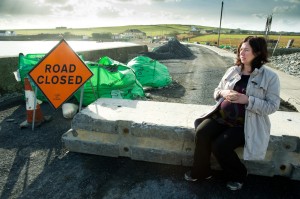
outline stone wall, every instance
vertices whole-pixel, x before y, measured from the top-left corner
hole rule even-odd
[[[271,57],[271,55],[276,56],[281,55],[290,54],[298,52],[300,52],[300,48],[277,48],[273,54],[274,49],[272,48],[273,49],[269,49],[269,53]]]

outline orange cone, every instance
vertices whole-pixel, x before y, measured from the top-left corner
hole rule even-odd
[[[34,114],[34,110],[35,94],[28,79],[29,78],[24,78],[25,91],[26,105],[26,112],[27,116],[26,117],[26,121],[20,124],[20,128],[27,127],[33,124],[33,118],[35,118],[34,121],[35,126],[37,126],[44,122],[45,120],[48,121],[52,118],[48,117],[44,117],[41,110],[40,106],[37,102],[35,109],[35,117],[33,116]]]
[[[27,121],[28,123],[32,123],[33,122],[34,106],[35,94],[27,77],[26,79],[25,77],[24,81],[25,89],[26,107],[27,117]],[[36,105],[35,118],[34,122],[38,124],[44,121],[44,118],[39,104],[37,103]]]

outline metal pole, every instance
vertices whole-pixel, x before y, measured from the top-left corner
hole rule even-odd
[[[220,35],[221,25],[222,19],[223,5],[224,4],[222,0],[221,11],[220,22],[218,34],[218,43],[217,44],[219,48]]]
[[[278,45],[281,37],[281,33],[278,39],[276,44],[272,53],[272,57],[273,56]]]
[[[95,93],[94,87],[90,79],[89,81],[92,88],[95,100],[99,99],[98,98],[98,96],[96,96],[96,91]],[[97,93],[98,93],[98,92],[97,91]]]
[[[32,131],[34,131],[35,121],[36,110],[37,102],[37,85],[35,88],[34,104],[33,118],[32,125]]]
[[[79,111],[80,112],[82,108],[82,104],[84,91],[84,83],[81,88],[80,98]]]

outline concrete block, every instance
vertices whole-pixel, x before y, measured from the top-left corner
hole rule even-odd
[[[137,160],[177,165],[191,166],[193,162],[194,144],[194,120],[204,113],[210,110],[211,106],[188,104],[158,102],[117,99],[105,99],[101,98],[84,109],[80,113],[76,114],[72,121],[72,129],[65,133],[62,137],[65,147],[70,151],[115,157],[122,156]],[[299,144],[300,114],[293,112],[277,112],[270,117],[272,125],[271,132],[271,137],[266,157],[263,161],[244,161],[246,166],[251,174],[269,176],[280,175],[300,180],[300,174],[299,169],[300,165]],[[218,164],[212,155],[212,164],[213,168],[220,169]],[[238,148],[237,153],[242,160],[243,148]]]

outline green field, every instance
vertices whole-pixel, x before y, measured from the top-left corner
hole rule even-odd
[[[246,37],[250,35],[240,34],[221,34],[220,37],[220,45],[233,46],[235,47]],[[293,47],[295,47],[299,48],[300,46],[300,35],[281,35],[280,38],[279,42],[278,47],[286,47],[287,44],[290,39],[294,39]],[[218,35],[216,34],[212,34],[214,35],[208,35],[198,36],[190,39],[189,41],[192,42],[196,42],[203,43],[207,42],[214,43],[218,41]],[[279,35],[271,35],[270,34],[269,39],[277,40],[279,39]],[[255,36],[265,36],[263,35],[252,35]]]
[[[212,44],[217,43],[218,39],[218,34],[204,34],[197,36],[189,34],[192,26],[202,30],[209,30],[216,29],[215,27],[197,26],[191,25],[169,24],[161,24],[159,25],[134,25],[128,26],[106,27],[84,28],[77,28],[55,29],[19,29],[13,30],[19,35],[27,35],[50,34],[63,34],[67,33],[75,35],[85,35],[91,37],[93,33],[105,33],[109,32],[113,34],[118,34],[123,32],[129,29],[137,29],[146,33],[147,36],[160,36],[167,35],[171,33],[177,32],[179,40],[183,40],[184,39],[190,42],[195,42],[204,43],[209,42]],[[220,34],[220,45],[223,45],[236,47],[240,43],[242,39],[249,35],[245,34]],[[294,39],[293,47],[300,48],[300,34],[296,35],[282,35],[280,38],[279,47],[285,47],[290,39]],[[279,35],[270,35],[269,38],[270,39],[278,40]],[[264,36],[262,35],[256,35],[259,36]]]
[[[106,27],[84,28],[80,28],[56,29],[19,29],[13,30],[19,35],[26,35],[47,34],[59,34],[68,32],[69,33],[76,35],[83,35],[92,36],[92,33],[99,33],[110,32],[114,34],[122,33],[123,32],[129,29],[137,29],[146,33],[147,35],[148,36],[165,35],[170,33],[176,31],[179,33],[188,33],[190,30],[192,25],[187,25],[167,24],[163,24],[159,25],[134,25],[128,26]],[[196,27],[202,29],[213,29],[213,27],[195,26]]]

